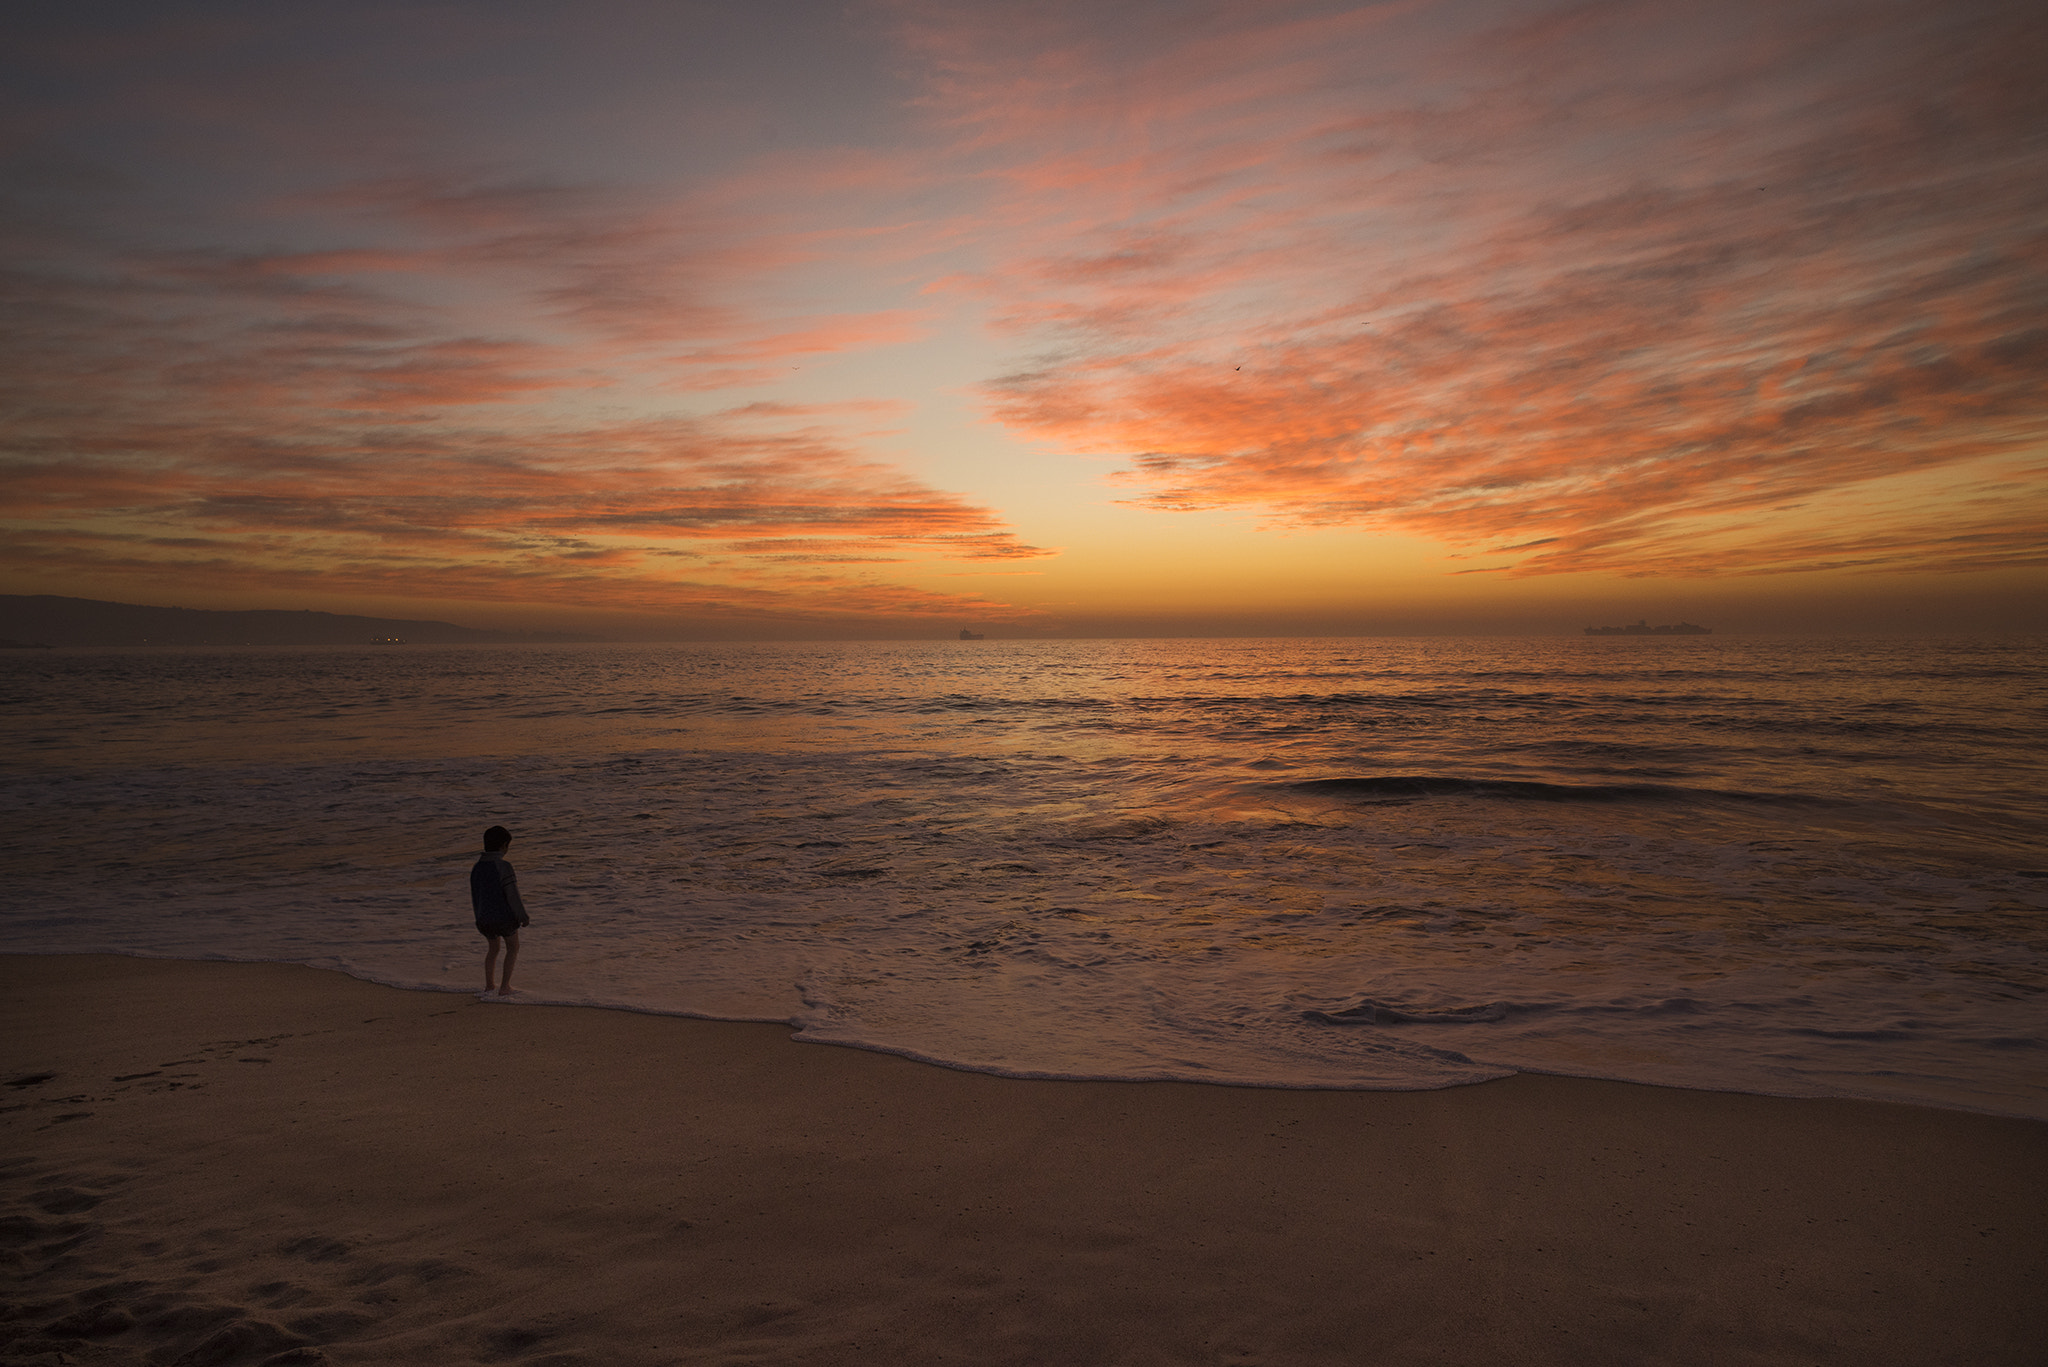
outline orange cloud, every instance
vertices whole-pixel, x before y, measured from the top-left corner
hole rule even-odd
[[[611,591],[621,606],[725,601],[732,574],[756,580],[736,601],[751,603],[776,593],[808,612],[849,611],[848,603],[890,601],[892,613],[1019,615],[978,597],[902,592],[831,576],[809,576],[775,589],[777,566],[1033,558],[1045,553],[1018,541],[993,514],[834,445],[825,436],[747,433],[716,422],[675,420],[579,429],[496,431],[360,429],[347,444],[309,432],[203,435],[184,427],[106,432],[102,441],[120,457],[17,465],[0,509],[25,530],[2,562],[22,572],[148,570],[187,581],[236,564],[275,585],[317,573],[335,586],[379,592],[411,575],[416,590],[446,597],[540,595],[553,602],[596,603]],[[670,577],[679,551],[692,579]]]
[[[277,547],[241,539],[166,541],[85,532],[32,531],[0,548],[0,570],[23,577],[50,574],[87,578],[141,579],[186,590],[247,591],[253,576],[274,593],[358,594],[385,598],[427,597],[744,621],[789,623],[1019,621],[1033,614],[972,594],[947,594],[843,575],[763,576],[760,582],[632,571],[632,562],[578,561],[573,553],[548,554],[537,549],[499,557],[354,554],[336,547],[310,555],[304,546]]]
[[[424,246],[268,253],[136,252],[73,235],[46,237],[13,268],[19,311],[0,351],[0,389],[15,414],[0,454],[0,509],[12,532],[0,567],[39,583],[108,576],[203,586],[258,580],[274,591],[318,581],[326,590],[758,615],[1012,618],[1022,613],[974,594],[941,594],[873,582],[861,566],[1026,559],[1047,554],[1020,541],[995,514],[861,453],[873,427],[901,416],[898,402],[739,405],[720,415],[590,419],[563,404],[624,386],[645,392],[727,385],[834,352],[890,345],[916,335],[918,318],[906,310],[783,316],[707,299],[719,273],[784,259],[773,244],[678,247],[675,225],[603,195],[522,188],[435,187],[413,181],[333,197],[380,221],[400,218],[441,235]],[[495,336],[474,329],[492,316],[504,325]],[[449,304],[466,290],[484,304]]]
[[[1239,507],[1273,526],[1376,525],[1470,547],[1516,543],[1508,573],[1744,573],[1865,564],[1930,570],[2013,563],[2045,513],[2039,491],[1969,515],[1969,536],[1951,536],[1952,498],[1888,510],[1862,555],[1852,526],[1808,526],[1801,500],[2034,451],[2048,425],[2048,261],[2037,228],[2048,216],[2041,152],[2016,134],[2048,117],[2017,9],[1747,12],[1738,31],[1654,6],[1617,4],[1562,10],[1493,29],[1466,7],[1392,6],[1344,12],[1220,7],[1146,51],[1055,9],[1042,22],[1036,63],[1012,61],[994,28],[944,27],[940,114],[971,130],[1019,193],[1006,209],[1005,259],[952,287],[974,293],[1039,356],[985,386],[993,417],[1022,435],[1114,458],[1135,505],[1166,511]],[[1712,551],[1693,546],[1702,519],[1717,519]]]
[[[222,27],[155,19],[101,37],[50,20],[25,40],[53,77],[0,96],[1,145],[24,156],[0,262],[1,505],[22,574],[254,575],[271,584],[435,582],[437,592],[725,604],[720,612],[820,603],[947,613],[970,601],[877,584],[903,564],[982,572],[1041,556],[988,509],[880,460],[925,389],[959,383],[958,356],[926,353],[980,322],[1016,359],[980,386],[992,418],[1024,438],[1102,457],[1130,505],[1160,511],[1233,508],[1269,527],[1370,526],[1437,538],[1469,574],[1755,575],[1862,566],[1930,571],[2028,563],[2043,496],[2035,458],[2048,402],[2048,180],[2035,130],[2048,124],[2025,8],[2012,0],[1939,5],[1671,7],[1638,0],[1498,6],[1448,1],[1097,4],[884,2],[902,60],[843,134],[731,154],[722,135],[642,139],[633,157],[553,132],[611,92],[564,88],[542,115],[465,94],[505,81],[505,50],[441,17],[463,72],[425,63],[384,85],[389,35],[331,10],[343,55],[289,68],[248,58],[302,45],[308,20],[261,17]],[[784,99],[713,93],[692,107],[768,124],[805,112],[771,39],[747,30]],[[805,397],[844,400],[850,374],[882,391],[849,403],[788,401],[791,377],[858,354]],[[553,20],[531,16],[507,42],[548,48]],[[760,404],[722,392],[692,415],[688,398],[775,382]]]

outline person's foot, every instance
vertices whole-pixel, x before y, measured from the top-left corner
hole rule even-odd
[[[514,989],[507,985],[502,985],[497,990],[497,995],[504,996],[508,996],[514,994]]]

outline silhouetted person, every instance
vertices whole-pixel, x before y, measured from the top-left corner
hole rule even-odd
[[[513,968],[519,951],[519,929],[530,922],[518,890],[515,873],[504,857],[512,834],[503,826],[493,826],[484,833],[484,852],[470,872],[470,885],[476,929],[489,940],[485,966],[486,993],[510,994]],[[506,951],[502,976],[495,973],[502,938]]]

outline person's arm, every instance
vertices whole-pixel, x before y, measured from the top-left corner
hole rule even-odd
[[[508,908],[513,912],[519,925],[524,926],[529,924],[529,916],[525,908],[516,883],[516,874],[508,862],[501,860],[498,863],[501,879],[501,884]]]

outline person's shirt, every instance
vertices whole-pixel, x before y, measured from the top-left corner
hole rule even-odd
[[[529,918],[518,891],[515,873],[501,851],[484,851],[472,869],[470,880],[474,916],[479,925],[526,925]]]

